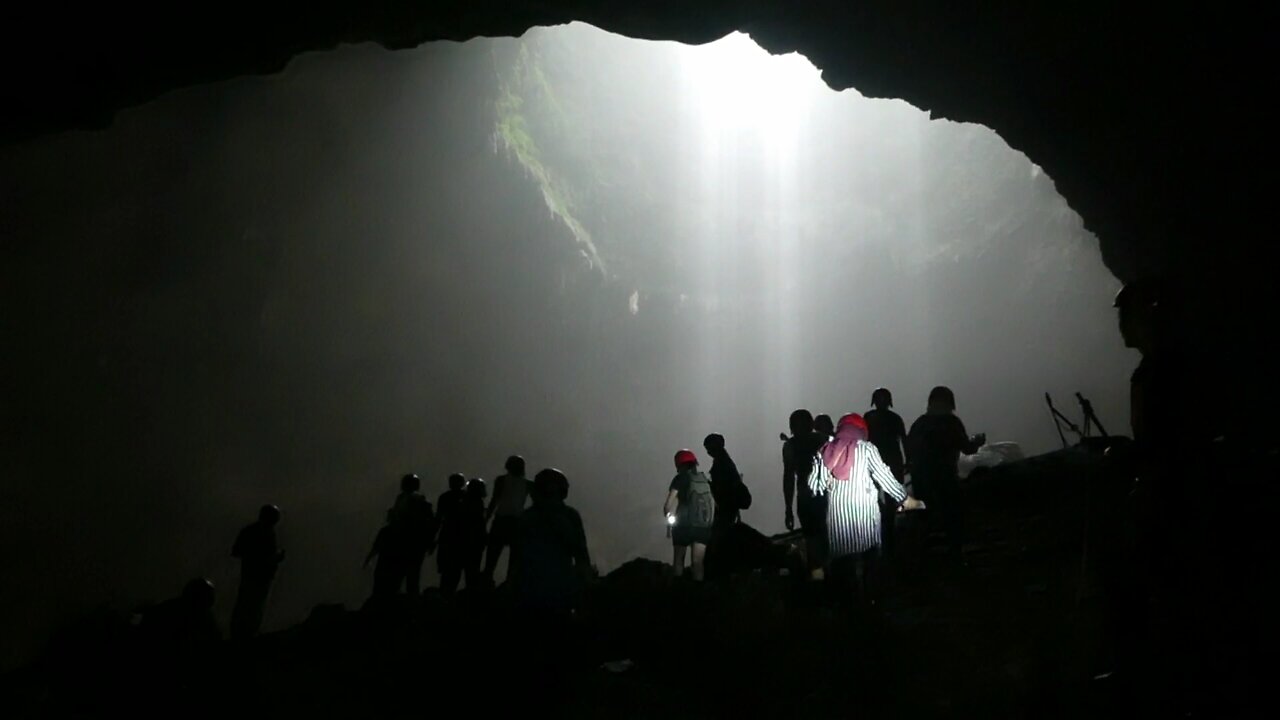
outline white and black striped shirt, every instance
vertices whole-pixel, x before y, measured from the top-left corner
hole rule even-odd
[[[899,504],[907,499],[907,491],[896,479],[881,458],[875,446],[866,441],[859,440],[856,446],[851,474],[847,480],[838,480],[832,477],[819,456],[809,479],[810,486],[815,495],[829,493],[827,525],[831,559],[864,551],[881,545],[881,515],[877,490],[882,490]]]

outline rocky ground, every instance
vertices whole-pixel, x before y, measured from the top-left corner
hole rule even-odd
[[[439,714],[447,711],[492,714],[515,709],[551,709],[557,717],[1079,717],[1106,708],[1108,701],[1091,678],[1110,669],[1088,562],[1082,562],[1084,490],[1094,462],[1082,453],[1038,457],[973,477],[969,488],[971,537],[962,564],[928,541],[916,518],[900,522],[901,547],[881,603],[874,609],[776,572],[755,572],[700,586],[675,580],[664,564],[640,558],[619,568],[592,586],[577,627],[544,629],[505,615],[502,594],[465,593],[449,601],[436,594],[376,612],[321,605],[298,627],[265,636],[248,648],[221,646],[194,665],[179,657],[151,658],[129,642],[129,628],[110,619],[87,625],[41,663],[3,678],[3,691],[17,715],[138,713],[216,714],[262,712],[331,716]]]

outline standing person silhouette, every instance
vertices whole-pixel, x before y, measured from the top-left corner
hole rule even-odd
[[[466,545],[466,530],[463,509],[463,503],[467,479],[460,473],[454,473],[448,477],[448,490],[439,497],[437,504],[437,525],[436,556],[442,593],[451,594],[456,591],[465,567]]]
[[[503,549],[510,546],[522,514],[530,496],[530,483],[525,477],[525,460],[516,454],[508,458],[505,465],[506,473],[495,480],[494,491],[486,512],[486,520],[491,520],[485,560],[484,576],[491,582]]]
[[[953,556],[963,561],[963,501],[959,480],[958,462],[961,453],[969,454],[975,452],[985,441],[985,434],[969,437],[963,423],[955,414],[956,404],[954,394],[948,387],[939,386],[930,391],[926,413],[914,422],[908,434],[908,443],[913,491],[927,506],[931,517],[940,521]]]
[[[892,393],[883,387],[874,391],[871,399],[872,409],[865,414],[864,418],[868,428],[868,439],[877,449],[881,458],[899,483],[905,483],[905,470],[906,464],[905,445],[907,433],[903,419],[891,409],[893,405]],[[896,515],[896,505],[889,496],[881,491],[880,496],[882,512],[886,513],[882,527],[884,552],[893,553]]]
[[[398,536],[396,540],[403,545],[403,579],[406,591],[411,596],[417,597],[420,592],[420,580],[422,566],[433,542],[435,518],[432,505],[420,491],[421,481],[417,474],[407,474],[401,478],[401,492],[397,497],[391,512],[391,530]],[[396,581],[397,593],[400,582]]]
[[[826,494],[814,495],[808,481],[820,449],[829,439],[829,435],[815,430],[813,417],[807,409],[796,409],[790,416],[789,425],[792,436],[783,445],[783,484],[785,508],[785,527],[794,531],[797,515],[805,542],[805,557],[811,578],[822,579],[827,558],[826,505]]]
[[[233,640],[245,640],[257,636],[262,623],[266,604],[277,568],[286,554],[277,547],[275,528],[282,516],[278,506],[268,504],[261,507],[257,520],[241,530],[232,546],[232,556],[241,560],[241,574],[236,603],[232,613],[231,636]]]

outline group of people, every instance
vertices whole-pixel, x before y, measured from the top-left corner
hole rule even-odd
[[[441,591],[452,595],[464,578],[468,589],[490,587],[503,550],[510,550],[508,577],[518,603],[528,610],[561,615],[569,613],[576,602],[582,579],[591,571],[590,557],[580,514],[566,503],[570,484],[562,472],[550,467],[539,472],[532,482],[525,478],[525,460],[513,455],[506,461],[506,473],[496,478],[493,496],[485,505],[488,495],[485,480],[456,473],[448,478],[448,487],[434,506],[421,492],[421,479],[413,473],[401,477],[400,490],[365,560],[366,566],[376,559],[372,598],[376,602],[403,593],[416,597],[420,593],[422,568],[428,555],[436,555]],[[285,553],[277,547],[275,528],[282,516],[277,505],[262,506],[258,519],[240,531],[231,554],[241,561],[241,578],[231,624],[232,639],[248,639],[258,633],[272,582]],[[200,589],[213,590],[207,580],[201,580]]]
[[[418,475],[406,475],[401,482],[401,490],[366,559],[366,564],[376,558],[373,598],[382,599],[404,592],[411,596],[419,595],[421,569],[427,555],[435,552],[443,593],[453,594],[464,577],[467,589],[490,587],[503,550],[510,549],[508,577],[522,600],[541,609],[550,606],[568,608],[577,587],[574,578],[588,571],[590,561],[581,519],[576,510],[566,505],[569,486],[567,478],[557,469],[542,469],[531,483],[525,476],[525,460],[515,455],[506,460],[505,473],[495,480],[494,493],[485,506],[489,496],[485,481],[455,473],[448,478],[448,487],[434,507],[421,493]]]
[[[800,408],[790,415],[790,437],[783,435],[783,481],[786,527],[792,531],[799,519],[808,569],[814,579],[833,574],[865,578],[893,537],[893,513],[928,508],[940,521],[953,550],[959,554],[963,527],[957,465],[961,453],[973,453],[986,439],[981,435],[970,438],[955,412],[952,390],[938,386],[929,394],[928,409],[907,431],[885,387],[872,393],[872,409],[863,416],[852,412],[835,421]],[[525,477],[525,459],[510,456],[490,498],[485,480],[454,473],[434,506],[422,493],[420,477],[407,474],[364,563],[376,561],[372,597],[376,601],[401,594],[419,595],[425,557],[435,554],[442,593],[453,594],[464,579],[468,589],[490,587],[502,553],[510,548],[509,578],[518,595],[533,606],[567,611],[590,563],[581,517],[565,503],[569,482],[557,469],[542,470],[532,482]],[[682,448],[674,456],[675,470],[663,508],[672,542],[674,575],[683,576],[687,566],[695,582],[705,579],[708,555],[730,542],[753,498],[721,435],[713,432],[702,443],[712,465],[705,474],[694,451]],[[233,640],[257,635],[272,581],[286,554],[278,548],[274,529],[282,517],[278,506],[262,506],[257,520],[240,531],[231,553],[243,566],[231,627]]]
[[[420,492],[421,481],[416,474],[402,477],[400,492],[366,559],[366,565],[377,558],[373,596],[377,598],[398,594],[402,589],[413,597],[419,594],[421,569],[427,555],[435,552],[443,592],[454,593],[464,578],[468,589],[491,584],[501,553],[515,543],[520,520],[532,495],[532,484],[525,476],[525,460],[517,455],[507,458],[504,474],[496,479],[492,498],[485,502],[489,495],[485,481],[480,478],[467,479],[461,472],[450,475],[447,488],[434,507]]]
[[[961,453],[974,453],[985,441],[984,434],[970,437],[955,412],[955,393],[941,385],[931,391],[926,412],[907,430],[902,418],[892,410],[893,402],[889,389],[879,388],[872,394],[872,408],[865,416],[850,412],[834,423],[829,415],[813,416],[807,409],[798,409],[790,415],[790,436],[783,435],[783,482],[786,528],[793,531],[798,517],[804,541],[806,562],[812,577],[867,578],[885,546],[893,544],[893,513],[931,508],[957,557],[961,553],[963,522],[958,466]],[[706,558],[731,536],[730,529],[739,522],[741,511],[750,507],[750,494],[720,435],[715,433],[706,437],[704,447],[713,461],[709,477],[700,471],[697,455],[686,448],[675,453],[676,474],[671,482],[663,511],[670,527],[676,576],[683,575],[687,558],[695,581],[704,579]]]
[[[1207,611],[1207,594],[1230,583],[1212,569],[1225,557],[1215,536],[1183,532],[1178,522],[1198,503],[1200,480],[1213,473],[1207,458],[1223,457],[1207,439],[1219,428],[1184,422],[1173,404],[1191,364],[1173,341],[1170,295],[1157,284],[1130,284],[1115,298],[1124,342],[1144,356],[1131,381],[1132,448],[1115,441],[1106,450],[1121,481],[1108,486],[1099,505],[1111,512],[1092,510],[1091,543],[1101,548],[1098,570],[1108,624],[1115,643],[1115,676],[1136,695],[1158,694],[1160,657],[1148,646],[1154,636],[1177,626],[1193,652],[1178,655],[1217,686],[1229,685],[1228,672],[1202,660],[1222,645],[1214,631],[1222,615]],[[875,391],[867,414],[846,414],[838,420],[801,409],[790,414],[790,436],[783,435],[783,484],[786,528],[793,530],[798,519],[810,577],[864,576],[884,548],[892,548],[895,513],[928,508],[924,515],[943,532],[953,553],[960,554],[964,527],[958,467],[959,454],[975,452],[986,437],[967,435],[950,388],[937,387],[929,394],[926,412],[907,429],[885,387]],[[511,548],[509,579],[524,606],[564,617],[570,613],[590,562],[581,517],[565,504],[569,481],[556,469],[541,470],[531,484],[524,476],[524,461],[512,456],[487,505],[485,482],[455,474],[434,508],[421,493],[418,476],[406,476],[369,559],[378,558],[374,595],[417,594],[424,557],[435,551],[445,592],[452,592],[465,574],[468,587],[489,584],[503,549]],[[751,506],[751,495],[720,434],[711,434],[702,443],[712,462],[708,478],[695,453],[684,448],[675,454],[676,472],[663,507],[673,544],[675,573],[682,576],[689,560],[694,580],[704,579],[704,564],[719,544],[741,532],[740,513]],[[263,606],[284,553],[275,541],[280,509],[268,504],[238,536],[231,553],[242,561],[242,576],[230,630],[233,638],[253,637],[261,624]],[[213,586],[203,578],[192,581],[180,597],[154,607],[142,628],[169,642],[212,642],[219,636],[212,616]],[[1149,610],[1157,596],[1167,616],[1154,617]],[[1189,583],[1189,572],[1212,579]]]

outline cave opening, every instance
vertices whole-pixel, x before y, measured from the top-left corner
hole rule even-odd
[[[771,56],[740,33],[703,46],[633,40],[576,24],[530,31],[522,38],[480,39],[395,51],[360,45],[298,58],[283,74],[181,90],[123,114],[108,131],[67,133],[4,149],[1,161],[14,189],[5,222],[20,251],[4,270],[7,305],[41,310],[9,318],[17,334],[37,341],[15,354],[14,414],[28,419],[11,461],[18,498],[32,498],[66,465],[96,468],[71,504],[5,503],[5,532],[48,540],[75,570],[40,578],[48,596],[15,598],[7,617],[44,617],[106,595],[160,595],[194,568],[232,587],[224,535],[267,496],[287,509],[282,532],[292,543],[291,578],[274,597],[273,623],[290,625],[320,598],[357,603],[368,577],[331,570],[369,542],[401,473],[415,469],[433,495],[453,470],[490,478],[511,451],[567,472],[601,571],[636,556],[665,557],[660,499],[670,478],[670,452],[721,431],[760,501],[746,518],[766,532],[781,528],[778,433],[796,406],[833,414],[866,409],[873,388],[887,386],[909,422],[934,384],[954,387],[968,426],[1037,454],[1058,443],[1041,395],[1084,391],[1104,419],[1123,426],[1129,352],[1122,349],[1109,300],[1119,284],[1104,267],[1094,238],[1036,165],[983,126],[934,120],[909,104],[832,91],[803,56]],[[106,494],[131,496],[140,533],[125,534],[94,510]],[[88,543],[53,536],[70,522]]]

